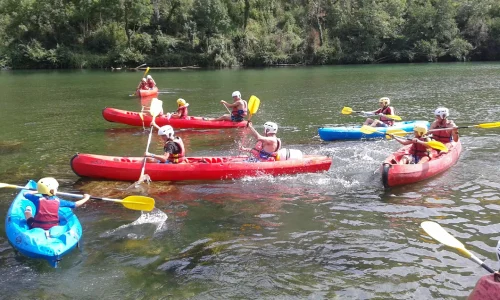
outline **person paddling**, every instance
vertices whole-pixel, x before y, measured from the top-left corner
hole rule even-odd
[[[247,101],[243,100],[239,91],[235,91],[232,93],[233,103],[229,103],[223,100],[219,101],[227,108],[231,108],[232,110],[231,114],[226,114],[218,118],[212,120],[218,121],[223,120],[229,120],[235,122],[239,122],[243,121],[245,116],[247,116],[248,110],[248,106]]]
[[[402,157],[398,163],[401,164],[422,164],[431,160],[433,152],[431,147],[420,142],[428,142],[432,140],[426,135],[428,131],[427,130],[426,126],[418,124],[413,127],[415,138],[409,140],[393,135],[393,138],[403,145],[412,145],[409,149],[407,154]]]
[[[59,199],[56,195],[59,184],[56,179],[49,177],[41,178],[37,183],[37,191],[31,191],[24,193],[24,197],[35,204],[36,212],[34,217],[31,206],[27,206],[25,212],[25,218],[30,229],[37,228],[41,228],[45,230],[48,230],[53,227],[59,225],[59,208],[62,207],[76,208],[81,206],[90,199],[90,195],[84,193],[84,197],[81,200],[74,202]]]
[[[148,84],[146,78],[142,78],[141,82],[140,83],[139,90],[149,90]]]
[[[368,118],[363,125],[369,125],[373,127],[386,127],[394,125],[394,121],[384,116],[385,115],[395,115],[395,110],[390,104],[390,99],[387,97],[381,97],[379,101],[380,108],[375,111],[367,112],[362,111],[363,114],[368,115],[380,115],[380,120]]]
[[[273,122],[266,122],[264,125],[264,136],[260,135],[253,127],[251,122],[249,122],[248,128],[250,128],[252,135],[258,140],[253,148],[246,148],[241,145],[239,149],[242,151],[249,152],[252,154],[252,161],[273,161],[277,160],[277,153],[281,148],[281,140],[276,136],[278,128],[277,124]]]
[[[435,116],[435,120],[430,126],[430,130],[432,133],[432,137],[436,140],[445,144],[452,142],[450,141],[458,142],[459,136],[458,129],[454,121],[448,119],[449,115],[449,109],[445,107],[439,107],[434,112]],[[450,128],[447,130],[441,130],[431,131],[434,129],[445,129]]]
[[[184,99],[180,98],[177,101],[178,108],[177,111],[169,116],[171,118],[184,119],[188,119],[188,109],[189,103],[187,103]]]
[[[185,155],[185,148],[182,139],[179,137],[174,136],[174,131],[171,125],[167,125],[160,127],[153,121],[151,124],[158,129],[158,135],[161,136],[164,142],[164,155],[157,155],[147,152],[144,154],[147,158],[147,162],[152,163],[171,163],[175,164],[180,163],[187,162]]]
[[[147,85],[148,89],[152,90],[156,85],[155,81],[154,80],[151,75],[147,75],[146,80]]]

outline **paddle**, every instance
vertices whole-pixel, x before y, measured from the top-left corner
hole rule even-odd
[[[249,124],[253,115],[257,112],[260,105],[260,99],[254,95],[252,95],[249,100],[248,103],[248,107],[249,117],[247,121],[247,128]]]
[[[436,240],[445,245],[456,249],[463,255],[468,258],[472,260],[491,273],[494,273],[494,270],[485,265],[483,261],[482,261],[469,251],[465,248],[463,244],[450,234],[437,223],[430,221],[425,221],[421,223],[421,226],[427,234]]]
[[[341,112],[343,114],[348,115],[353,113],[357,113],[360,114],[364,112],[360,111],[353,111],[352,108],[348,107],[344,107]],[[399,116],[395,115],[384,115],[386,118],[398,121],[400,121],[403,119]],[[374,115],[372,116],[376,116],[378,115]]]
[[[97,197],[91,196],[90,199],[96,200],[111,201],[109,202],[121,203],[125,207],[133,210],[150,211],[154,208],[155,202],[153,198],[142,196],[129,196],[123,199],[114,199],[101,197]],[[0,183],[0,188],[7,188],[24,189],[34,191],[37,189],[26,189],[25,187],[3,183]],[[79,194],[75,194],[62,192],[57,192],[56,195],[71,197],[78,198],[83,198],[83,195]]]
[[[141,82],[140,82],[137,87],[134,93],[131,95],[129,96],[135,96],[137,94],[137,90],[138,90],[141,84]],[[141,79],[144,78],[149,71],[149,69],[151,68],[147,67]]]
[[[476,128],[481,128],[485,129],[494,128],[500,127],[500,122],[494,122],[490,123],[485,123],[467,126],[461,126],[449,128],[442,128],[429,130],[429,132],[441,131],[455,129]]]
[[[365,125],[360,128],[361,133],[368,134],[378,133],[385,134],[388,139],[395,135],[396,136],[400,136],[402,137],[408,135],[409,133],[401,129],[395,128],[388,128],[385,133],[377,130],[377,128],[371,126]]]
[[[438,150],[442,152],[448,152],[448,148],[442,143],[441,142],[433,140],[428,142],[418,141],[418,143],[424,144],[434,149]],[[392,137],[396,136],[395,134],[388,132],[391,130],[390,129],[385,133],[377,130],[375,127],[365,125],[360,128],[361,132],[365,134],[370,134],[377,133],[384,134],[387,136],[392,136]],[[412,139],[407,139],[410,140]]]
[[[150,143],[151,141],[154,125],[153,125],[155,117],[161,112],[162,108],[162,101],[157,99],[158,98],[154,98],[151,103],[150,106],[150,113],[153,117],[151,123],[150,131],[147,144],[146,151],[147,152],[148,152]],[[150,181],[149,175],[144,175],[146,163],[147,158],[145,156],[143,162],[142,166],[141,173],[139,180],[133,185],[135,185],[139,184],[145,181]]]

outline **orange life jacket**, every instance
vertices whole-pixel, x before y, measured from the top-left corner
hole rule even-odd
[[[281,147],[281,141],[278,137],[277,140],[277,146],[274,152],[270,153],[266,151],[263,150],[263,143],[262,141],[258,141],[255,146],[255,147],[251,149],[251,152],[254,157],[262,161],[275,161],[278,154],[277,152]]]
[[[180,163],[184,161],[185,159],[185,148],[182,139],[178,137],[175,137],[173,141],[173,142],[177,144],[181,150],[182,151],[178,154],[174,154],[170,153],[168,160],[169,161],[173,163]]]
[[[59,224],[59,217],[58,215],[60,203],[58,199],[54,199],[50,200],[45,198],[40,198],[39,201],[38,210],[34,217],[34,221],[32,227],[35,228],[41,228],[47,230]]]

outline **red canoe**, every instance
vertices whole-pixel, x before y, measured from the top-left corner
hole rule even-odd
[[[186,119],[178,119],[172,118],[168,119],[165,115],[161,115],[155,118],[155,123],[160,126],[169,125],[176,129],[192,128],[195,129],[221,129],[230,128],[245,127],[247,123],[246,121],[239,122],[225,121],[213,121],[205,120],[201,117],[189,117]],[[110,108],[105,108],[102,113],[103,116],[107,121],[120,123],[135,126],[150,126],[152,116],[147,113],[142,113],[143,119],[142,121],[140,113]]]
[[[496,282],[494,279],[494,274],[490,274],[484,276],[480,278],[471,294],[469,295],[468,300],[498,300],[500,296],[500,282]]]
[[[138,89],[136,93],[136,95],[142,98],[143,97],[150,97],[157,96],[158,92],[158,88],[155,86],[153,89],[149,90]]]
[[[154,181],[212,180],[240,179],[246,176],[255,176],[267,174],[275,176],[288,174],[309,173],[327,171],[333,162],[330,157],[315,155],[304,155],[302,159],[287,160],[271,162],[247,162],[248,156],[220,157],[188,157],[188,163],[174,164],[146,163],[145,173]],[[75,154],[71,160],[71,168],[78,176],[113,180],[130,181],[137,181],[140,176],[143,157],[122,157],[85,154]]]
[[[446,144],[449,150],[448,153],[444,153],[426,163],[420,164],[409,164],[399,165],[395,163],[400,161],[402,156],[406,154],[411,145],[404,146],[396,152],[392,154],[386,159],[382,165],[382,180],[385,188],[418,182],[427,179],[443,172],[456,163],[459,158],[462,148],[460,140],[456,143],[450,143]]]

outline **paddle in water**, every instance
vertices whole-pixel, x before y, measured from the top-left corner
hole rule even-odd
[[[132,210],[149,211],[153,210],[155,206],[155,201],[153,198],[144,196],[129,196],[123,199],[116,199],[101,197],[90,196],[90,199],[97,200],[108,201],[122,204],[125,207]],[[56,195],[77,198],[83,198],[83,195],[79,194],[75,194],[62,192],[57,192]],[[4,183],[0,183],[0,188],[5,188],[26,189],[25,187]],[[28,189],[32,191],[36,191],[36,189]]]
[[[463,244],[450,234],[436,222],[429,221],[425,221],[421,223],[422,229],[430,236],[434,239],[445,245],[456,249],[459,253],[472,260],[491,273],[495,272],[482,261],[469,251],[465,247]]]
[[[146,153],[148,152],[150,143],[151,143],[152,134],[154,127],[153,122],[154,124],[154,119],[159,115],[162,110],[162,101],[156,98],[153,98],[153,99],[150,106],[150,113],[152,116],[151,126],[146,149]],[[145,168],[147,159],[148,158],[144,157],[142,165],[140,177],[139,177],[138,181],[129,187],[138,185],[145,181],[149,183],[151,180],[149,176],[150,175],[145,174]]]
[[[345,115],[349,115],[353,113],[362,114],[363,114],[363,111],[353,111],[352,108],[348,107],[344,107],[341,112],[341,113]],[[384,115],[384,117],[397,121],[401,121],[403,119],[399,116],[395,115]],[[369,115],[372,116],[377,116],[375,115]],[[368,115],[367,117],[369,117]]]
[[[140,82],[137,87],[134,93],[129,96],[133,96],[137,95],[137,91],[139,88],[141,84],[141,82]],[[149,71],[149,69],[151,68],[147,67],[142,77],[143,79],[146,76]]]
[[[429,130],[429,132],[442,131],[456,129],[476,128],[488,129],[492,128],[496,128],[500,127],[500,122],[492,122],[490,123],[484,123],[473,125],[466,126],[462,126],[447,128],[441,128]]]

